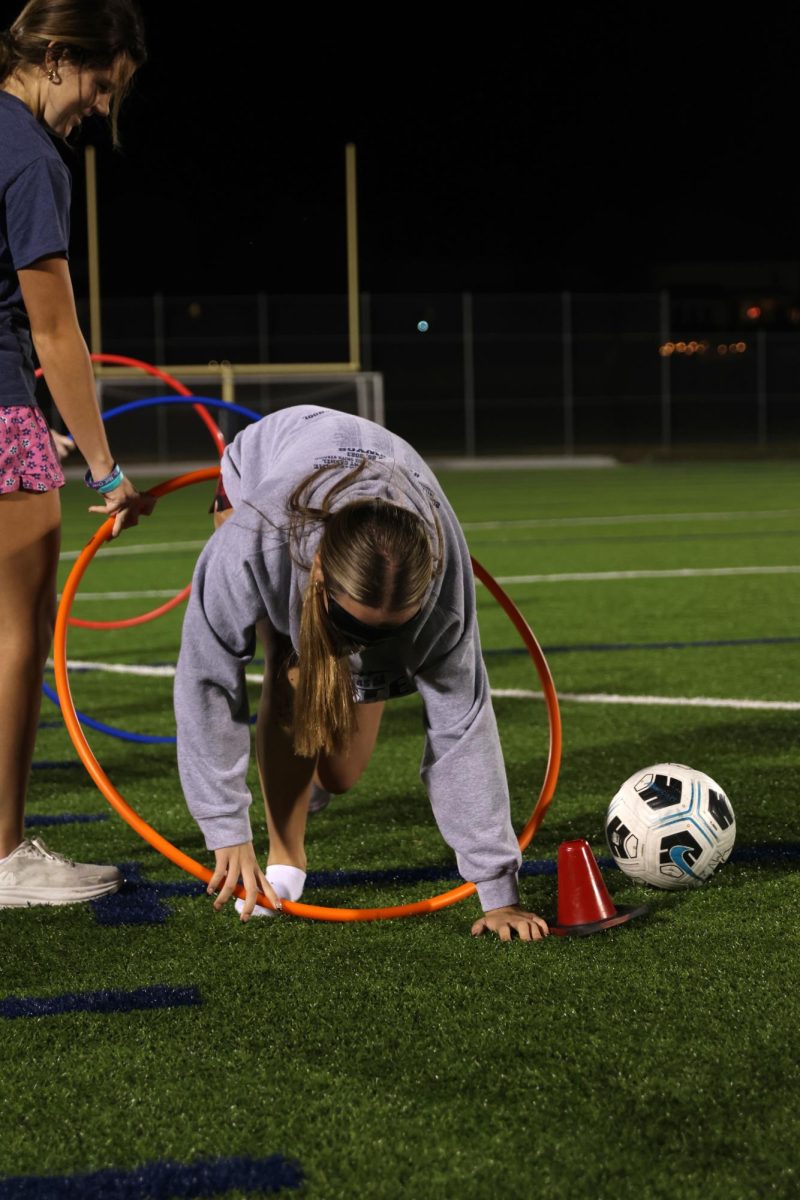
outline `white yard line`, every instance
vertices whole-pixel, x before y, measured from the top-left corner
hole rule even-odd
[[[497,577],[497,582],[502,585],[524,584],[619,581],[635,579],[718,577],[741,576],[787,575],[800,574],[800,565],[776,565],[706,568],[679,568],[664,570],[638,570],[541,574]],[[180,589],[176,587],[172,589],[158,589],[100,592],[77,592],[75,601],[90,601],[122,600],[144,598],[172,598]]]
[[[543,518],[532,518],[478,522],[463,522],[462,529],[469,532],[482,530],[579,527],[584,526],[608,526],[632,524],[707,521],[735,521],[743,519],[782,518],[800,516],[800,508],[779,510],[698,512],[683,512],[648,514],[636,514]]]
[[[170,598],[176,595],[181,589],[176,587],[171,589],[158,589],[104,592],[77,592],[75,601],[91,601],[122,600],[144,598]]]
[[[98,661],[68,659],[68,669],[77,673],[88,672],[98,672],[149,678],[160,678],[171,679],[175,677],[176,667],[171,665],[149,666],[133,664],[113,663]],[[263,679],[263,673],[247,673],[245,677],[248,682],[261,683]],[[54,663],[51,658],[47,660],[48,668],[53,669]]]
[[[558,692],[559,701],[603,705],[689,707],[744,710],[800,711],[800,702],[702,697],[678,697],[592,693],[578,693]],[[521,689],[492,689],[491,695],[496,698],[529,699],[542,700],[542,693]]]
[[[553,528],[591,526],[608,526],[634,524],[706,521],[735,521],[745,519],[800,517],[800,509],[779,510],[698,512],[687,512],[543,518],[529,518],[480,522],[464,522],[461,527],[467,532],[484,530]],[[102,549],[102,556],[154,555],[167,554],[179,551],[199,551],[206,545],[206,540],[106,546]],[[61,561],[75,561],[83,548],[75,550],[66,550],[61,553]]]
[[[784,575],[800,574],[800,565],[775,565],[705,568],[680,568],[661,570],[636,570],[539,574],[511,576],[497,576],[496,581],[502,585],[514,584],[619,581],[636,579],[718,577],[743,576]]]
[[[99,672],[123,675],[156,678],[174,678],[176,671],[176,667],[168,665],[153,666],[68,659],[68,670],[78,672]],[[54,666],[53,659],[47,659],[47,665],[51,670]]]
[[[644,695],[628,695],[597,693],[578,693],[560,692],[559,701],[603,705],[694,707],[742,710],[800,711],[800,702],[769,700],[699,697],[679,697]],[[156,678],[174,678],[177,669],[172,665],[150,666],[82,660],[68,660],[68,668],[76,673],[94,671],[125,675]],[[496,698],[527,699],[542,700],[542,693],[526,689],[499,689],[492,689],[491,695]],[[261,672],[246,673],[247,682],[261,683],[263,676]],[[53,668],[53,659],[48,659],[48,667]]]
[[[200,551],[206,544],[206,540],[185,541],[145,544],[104,546],[100,552],[103,558],[110,557],[134,555],[160,555],[178,552]],[[82,548],[77,550],[70,550],[62,551],[60,555],[60,561],[75,561],[82,552]]]

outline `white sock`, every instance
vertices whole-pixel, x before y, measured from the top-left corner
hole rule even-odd
[[[298,901],[302,895],[306,879],[306,872],[292,866],[280,864],[268,865],[265,874],[268,881],[279,897],[293,901]]]
[[[268,865],[265,872],[267,880],[273,889],[280,898],[295,901],[299,900],[302,895],[306,878],[306,872],[292,866],[281,864]],[[272,916],[276,915],[273,910],[257,904],[253,910],[253,916]],[[241,913],[244,907],[244,901],[237,898],[235,902],[236,912]]]

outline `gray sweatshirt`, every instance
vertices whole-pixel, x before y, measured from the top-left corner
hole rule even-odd
[[[302,599],[323,527],[310,527],[299,546],[289,547],[287,500],[296,487],[320,465],[337,464],[318,481],[307,503],[316,507],[342,475],[367,458],[368,466],[332,507],[357,499],[379,497],[407,508],[426,521],[436,545],[436,520],[441,528],[443,560],[419,615],[395,636],[351,656],[350,665],[359,702],[370,702],[418,692],[423,702],[426,741],[420,770],[441,835],[455,852],[461,876],[476,883],[483,910],[515,903],[521,856],[511,823],[506,776],[477,627],[474,579],[467,547],[456,517],[434,476],[409,444],[372,422],[330,410],[301,405],[268,416],[242,431],[225,451],[222,464],[223,482],[235,512],[213,535],[198,560],[185,618],[175,686],[179,770],[185,798],[210,850],[252,841],[249,812],[252,799],[246,781],[252,741],[244,673],[256,650],[255,624],[264,618],[298,648]]]

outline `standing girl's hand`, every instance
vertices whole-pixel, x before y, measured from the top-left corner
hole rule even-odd
[[[103,495],[104,505],[94,505],[89,507],[90,512],[101,514],[106,517],[116,516],[111,536],[116,538],[122,530],[136,525],[140,516],[150,515],[155,505],[155,499],[148,493],[139,493],[130,480],[125,477],[117,488]]]
[[[50,433],[57,452],[59,462],[63,462],[75,449],[75,442],[70,436],[51,429]]]
[[[219,894],[214,903],[214,910],[218,912],[231,897],[241,876],[246,896],[240,919],[245,922],[249,920],[256,904],[258,892],[261,892],[278,911],[281,907],[281,901],[263,873],[256,857],[252,842],[248,842],[215,850],[216,867],[207,888],[208,894],[214,894],[219,888]]]
[[[540,940],[550,935],[545,921],[536,914],[524,911],[519,905],[511,905],[486,911],[482,917],[474,923],[471,930],[472,936],[478,936],[487,931],[495,932],[502,941],[510,941],[514,936],[524,941]]]

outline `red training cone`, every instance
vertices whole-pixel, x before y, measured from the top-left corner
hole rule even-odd
[[[585,935],[614,927],[646,912],[647,906],[616,908],[611,898],[588,842],[582,839],[560,843],[558,857],[558,914],[556,923],[549,925],[550,932],[556,936]]]

